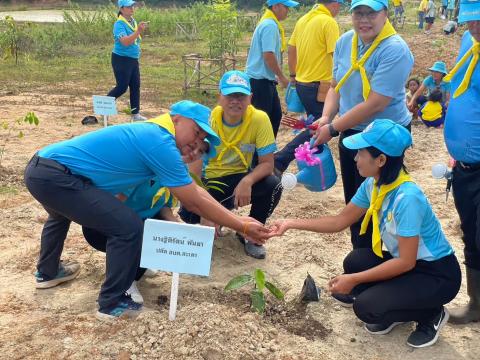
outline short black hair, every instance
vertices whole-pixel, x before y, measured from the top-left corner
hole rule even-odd
[[[408,87],[410,83],[410,82],[414,81],[418,86],[420,86],[420,82],[417,78],[414,77],[410,78],[407,82],[406,86],[408,89]]]
[[[404,170],[405,173],[409,173],[408,172],[404,164],[404,153],[399,156],[391,156],[384,153],[378,149],[372,146],[365,148],[370,154],[373,158],[377,158],[382,154],[386,156],[386,161],[385,165],[381,168],[380,175],[379,179],[377,183],[378,186],[385,185],[392,183],[396,180],[401,170]]]
[[[435,90],[431,92],[428,98],[429,101],[437,102],[441,102],[442,100],[442,92],[438,90]]]

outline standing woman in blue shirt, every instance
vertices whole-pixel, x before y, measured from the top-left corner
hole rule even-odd
[[[140,71],[139,64],[141,35],[144,31],[147,25],[145,22],[137,23],[133,17],[134,11],[135,1],[131,0],[118,0],[119,11],[117,21],[114,23],[113,32],[115,42],[112,54],[112,65],[116,81],[116,86],[107,95],[117,98],[123,95],[130,87],[130,107],[132,111],[132,121],[143,121],[147,119],[140,115]]]
[[[410,129],[411,115],[405,104],[405,85],[413,66],[413,56],[406,42],[397,34],[387,17],[388,0],[353,0],[351,7],[353,29],[342,35],[338,41],[334,53],[333,79],[325,101],[322,117],[318,121],[319,126],[316,133],[316,145],[328,142],[334,137],[340,135],[339,148],[340,163],[345,201],[348,204],[365,178],[358,172],[355,161],[356,152],[345,147],[342,142],[344,138],[362,131],[376,118],[386,118]],[[360,222],[351,225],[351,240],[354,248],[369,247],[369,230],[365,235],[359,236]],[[357,60],[352,63],[352,58]]]
[[[346,306],[352,306],[357,317],[364,322],[366,331],[375,335],[388,334],[395,326],[408,322],[416,322],[416,329],[408,336],[407,345],[417,348],[433,345],[437,341],[441,328],[448,322],[449,314],[444,305],[452,300],[459,291],[461,280],[460,268],[451,246],[445,237],[440,224],[422,190],[413,181],[404,167],[404,152],[412,143],[411,135],[405,127],[387,119],[376,119],[364,131],[343,139],[343,145],[357,153],[355,159],[359,173],[366,178],[352,199],[338,215],[311,219],[290,219],[274,222],[271,231],[272,236],[281,235],[289,229],[297,229],[325,233],[340,232],[364,216],[362,231],[372,222],[373,233],[370,239],[370,248],[353,249],[343,262],[344,273],[331,279],[328,285],[333,297]],[[386,250],[382,252],[382,242]]]

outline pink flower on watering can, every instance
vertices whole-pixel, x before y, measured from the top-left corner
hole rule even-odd
[[[309,142],[305,142],[303,145],[299,145],[295,150],[295,157],[297,161],[301,161],[305,162],[308,166],[314,166],[320,164],[321,160],[313,155],[318,151],[318,148],[311,148]]]

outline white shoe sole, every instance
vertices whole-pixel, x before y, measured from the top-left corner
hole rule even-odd
[[[394,328],[399,325],[404,324],[404,322],[394,322],[387,328],[381,331],[373,332],[368,329],[366,325],[368,324],[366,324],[364,325],[364,329],[369,333],[373,335],[384,335],[390,333],[393,329]]]
[[[75,272],[68,276],[60,278],[42,282],[36,282],[35,288],[39,289],[46,289],[54,287],[60,284],[74,279],[79,275],[80,271],[80,269],[79,269]]]
[[[438,329],[434,338],[429,342],[420,345],[416,345],[410,344],[407,340],[407,345],[408,345],[414,348],[422,348],[430,346],[436,343],[438,339],[440,331],[448,321],[448,320],[450,316],[448,311],[445,307],[444,309],[445,313],[445,317],[444,318],[439,325]]]

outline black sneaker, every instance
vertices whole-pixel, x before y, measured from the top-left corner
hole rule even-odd
[[[354,296],[350,294],[346,294],[334,293],[330,295],[341,305],[341,306],[350,308],[353,307],[353,304],[355,300],[355,296]]]
[[[369,324],[365,323],[364,327],[367,332],[374,335],[384,335],[390,333],[395,326],[399,325],[404,323],[402,322],[394,322],[392,323],[371,324]]]
[[[411,333],[407,340],[407,344],[415,348],[421,348],[433,345],[438,340],[439,332],[448,321],[449,315],[448,310],[445,308],[443,306],[441,312],[432,320],[428,322],[422,323],[418,323],[415,331]]]
[[[236,234],[237,238],[243,245],[244,243],[244,248],[245,252],[247,255],[257,259],[265,259],[266,255],[266,250],[264,246],[262,245],[258,245],[245,239],[241,234],[237,233]]]
[[[96,314],[96,319],[103,321],[114,321],[122,317],[136,317],[141,313],[143,309],[143,305],[132,300],[129,295],[124,295],[117,303],[107,307],[99,309]]]

